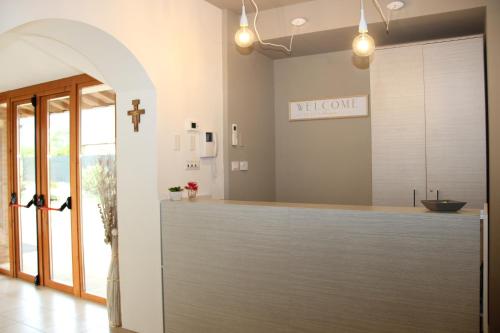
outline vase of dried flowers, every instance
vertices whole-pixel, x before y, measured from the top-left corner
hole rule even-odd
[[[198,184],[195,182],[188,182],[188,183],[185,187],[185,188],[188,192],[188,198],[191,200],[197,199],[196,198],[198,190]]]
[[[112,327],[121,327],[121,300],[119,282],[118,241],[117,211],[116,200],[116,173],[114,156],[100,157],[95,170],[97,194],[99,203],[98,206],[101,218],[104,228],[104,243],[111,245],[112,257],[108,273],[107,288],[107,302],[109,325]]]

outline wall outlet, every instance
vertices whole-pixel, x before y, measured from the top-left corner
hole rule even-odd
[[[239,171],[240,167],[240,165],[239,161],[232,161],[231,164],[231,170],[234,171]]]
[[[192,161],[187,161],[186,164],[186,170],[192,171],[193,170],[200,170],[200,161],[196,160]]]

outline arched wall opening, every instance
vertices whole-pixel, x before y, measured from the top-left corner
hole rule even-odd
[[[119,251],[121,280],[123,327],[145,332],[160,332],[162,325],[160,219],[159,213],[157,146],[157,100],[155,88],[148,74],[134,55],[119,41],[109,34],[86,23],[62,19],[44,19],[30,22],[0,34],[0,47],[5,47],[20,42],[28,45],[37,51],[78,72],[87,74],[112,87],[116,93],[116,143],[119,238]],[[141,99],[141,107],[147,111],[141,119],[139,132],[134,132],[131,120],[127,113],[132,107],[131,103],[132,99]],[[34,83],[27,81],[26,86]],[[11,79],[6,75],[5,80]]]

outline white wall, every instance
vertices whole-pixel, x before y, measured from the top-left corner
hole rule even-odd
[[[143,66],[155,89],[138,90],[132,81],[138,77],[129,72],[135,64],[126,65],[113,69],[115,74],[121,72],[117,99],[118,209],[120,228],[120,258],[122,281],[122,299],[124,326],[133,330],[150,333],[162,332],[159,197],[165,195],[169,186],[180,185],[189,180],[196,180],[200,182],[202,194],[223,195],[223,178],[222,149],[217,161],[202,164],[202,170],[195,172],[184,172],[184,162],[196,155],[188,151],[183,124],[186,118],[193,118],[199,121],[202,128],[214,130],[222,135],[222,34],[221,11],[202,0],[145,0],[140,2],[131,0],[90,0],[77,2],[60,0],[48,0],[41,2],[25,0],[3,0],[0,4],[0,34],[31,21],[50,18],[60,18],[84,22],[104,31],[125,45]],[[130,118],[125,115],[133,98],[140,98],[147,112],[142,120],[139,133],[133,133]],[[110,56],[96,45],[93,50],[88,49],[89,61],[102,76],[97,78],[112,81],[116,76],[110,77],[107,70],[98,66],[111,62],[93,63],[95,59],[105,59]],[[174,152],[172,148],[173,133],[178,133],[184,136],[182,152]],[[73,31],[60,29],[58,39],[74,39]],[[93,43],[83,36],[79,36],[84,44]]]
[[[162,63],[161,74],[155,80],[159,105],[159,122],[162,126],[159,132],[160,154],[160,170],[159,174],[160,192],[164,197],[169,186],[186,184],[189,180],[199,181],[201,194],[210,194],[222,198],[224,194],[222,140],[223,121],[222,28],[222,11],[202,0],[178,1],[171,1],[167,12],[174,14],[175,21],[164,28],[167,35],[164,43],[159,43],[164,50],[165,58],[158,61]],[[217,160],[202,161],[201,171],[185,171],[185,161],[195,159],[198,153],[189,151],[189,135],[184,129],[187,118],[198,121],[202,129],[218,132],[219,136],[219,154]],[[173,134],[181,134],[181,152],[173,152]]]

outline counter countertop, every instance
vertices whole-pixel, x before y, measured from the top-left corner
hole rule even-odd
[[[437,212],[428,211],[425,207],[400,207],[378,206],[347,205],[329,204],[296,203],[276,202],[252,201],[242,201],[232,200],[214,199],[210,197],[202,196],[192,200],[184,199],[179,202],[169,201],[167,198],[166,202],[177,203],[187,203],[191,204],[202,203],[209,204],[232,205],[260,206],[269,207],[305,208],[308,209],[323,209],[340,210],[357,211],[380,212],[390,213],[411,214],[452,214],[461,215],[480,216],[480,209],[463,209],[455,213]]]

